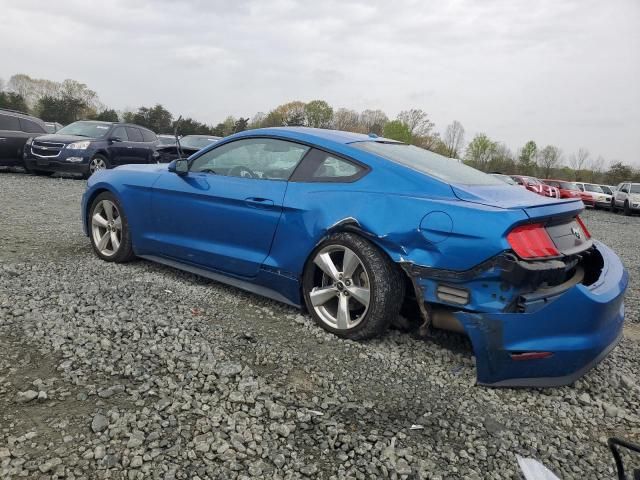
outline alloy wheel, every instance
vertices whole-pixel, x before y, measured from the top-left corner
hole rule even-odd
[[[106,168],[106,164],[104,160],[102,158],[96,157],[91,160],[89,167],[90,171],[92,174],[99,170],[107,169]]]
[[[309,293],[310,302],[315,312],[323,322],[333,329],[346,330],[353,328],[361,322],[367,313],[371,297],[371,289],[369,277],[362,261],[355,252],[347,247],[339,245],[329,245],[318,252],[312,262],[319,271],[314,276],[315,281],[313,287]]]
[[[103,255],[109,257],[115,255],[119,249],[122,242],[122,219],[119,211],[116,205],[112,202],[108,200],[103,200],[94,207],[91,220],[93,241],[98,251]]]

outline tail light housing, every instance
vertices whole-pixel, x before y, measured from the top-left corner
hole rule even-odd
[[[591,234],[590,233],[586,227],[582,219],[578,216],[576,216],[576,220],[579,225],[583,231],[587,239],[589,239],[591,238]]]
[[[521,259],[530,259],[552,257],[560,256],[560,253],[551,239],[543,224],[537,223],[535,224],[529,224],[518,226],[508,233],[507,240],[514,251]]]

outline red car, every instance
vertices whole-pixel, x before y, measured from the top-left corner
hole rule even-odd
[[[595,207],[595,200],[591,195],[580,190],[576,184],[568,181],[552,179],[541,180],[546,184],[558,189],[560,194],[560,198],[580,198],[586,206]]]
[[[528,190],[540,195],[547,197],[556,198],[560,198],[559,190],[555,187],[546,184],[534,177],[517,175],[511,175],[511,177],[514,181]]]

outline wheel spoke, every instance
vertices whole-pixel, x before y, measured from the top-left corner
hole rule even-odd
[[[110,232],[106,231],[102,237],[100,239],[97,246],[100,251],[101,249],[101,251],[105,249],[110,238]]]
[[[120,246],[120,242],[119,240],[116,232],[112,231],[110,235],[111,240],[112,248],[114,251],[118,250],[119,246]]]
[[[347,287],[347,289],[352,296],[360,303],[364,306],[368,307],[370,300],[370,289],[356,286]]]
[[[328,301],[336,297],[338,292],[337,288],[333,286],[321,288],[316,288],[309,293],[310,299],[313,306],[319,306],[324,304]]]
[[[111,202],[107,201],[103,201],[102,205],[108,220],[108,221],[112,222],[114,218],[113,215],[113,205]]]
[[[350,321],[351,321],[349,309],[349,297],[344,295],[340,295],[337,313],[337,329],[348,329]]]
[[[98,213],[96,213],[92,218],[92,223],[94,226],[107,227],[108,223],[108,221]]]
[[[349,249],[345,249],[344,253],[343,266],[343,275],[347,278],[351,278],[356,270],[360,263],[358,258],[353,251]]]
[[[121,230],[122,228],[122,222],[121,217],[118,217],[114,219],[113,227],[114,226],[117,230]]]
[[[329,253],[322,253],[314,258],[314,263],[326,274],[335,281],[339,281],[339,273]]]

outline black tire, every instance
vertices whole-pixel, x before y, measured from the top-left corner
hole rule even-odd
[[[110,162],[109,161],[105,156],[100,154],[95,154],[92,158],[89,163],[87,172],[82,176],[86,179],[88,179],[94,172],[95,174],[95,170],[92,170],[92,164],[96,161],[103,162],[105,166],[104,165],[104,169],[108,169],[111,168]]]
[[[88,213],[87,223],[91,242],[93,249],[97,256],[104,260],[109,262],[122,263],[127,262],[135,258],[135,255],[132,247],[131,234],[126,214],[122,206],[116,197],[111,192],[103,192],[96,197],[92,203]],[[118,214],[121,220],[121,240],[119,246],[112,255],[107,255],[100,251],[93,231],[92,220],[98,205],[105,200],[111,202],[117,208]]]
[[[399,314],[404,299],[405,287],[404,279],[400,270],[385,254],[370,242],[355,234],[343,232],[331,235],[316,248],[307,261],[303,277],[303,294],[307,308],[314,320],[324,329],[340,337],[355,340],[363,340],[376,337],[384,333]],[[365,314],[353,328],[343,329],[332,328],[319,316],[311,302],[310,294],[317,282],[318,276],[322,277],[322,272],[314,263],[314,259],[320,251],[332,246],[348,248],[356,254],[369,279],[369,288],[370,294],[368,307]]]
[[[612,213],[616,213],[617,211],[617,209],[615,203],[615,199],[612,198],[611,202],[610,209]]]
[[[624,209],[623,207],[624,215],[626,216],[630,216],[632,212],[629,206],[628,200],[626,200],[624,204]]]

